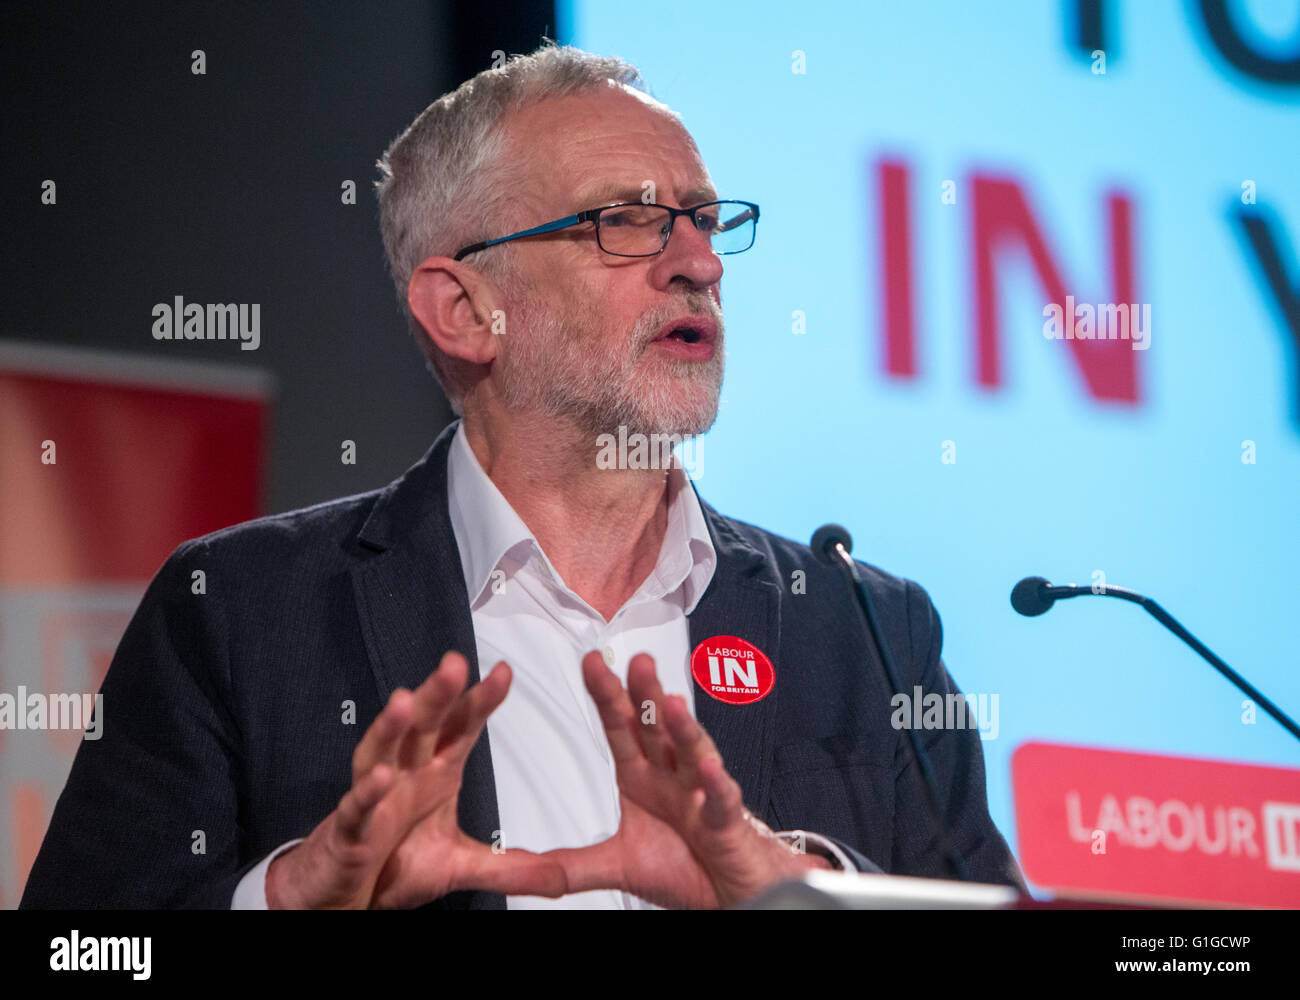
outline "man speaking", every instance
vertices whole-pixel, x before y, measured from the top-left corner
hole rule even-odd
[[[945,835],[973,879],[1021,885],[1019,870],[987,812],[981,743],[972,729],[927,730],[923,737],[938,783],[942,835],[904,732],[891,724],[891,695],[846,581],[804,546],[722,516],[700,500],[681,464],[640,459],[707,430],[715,420],[723,374],[722,260],[754,244],[760,206],[717,192],[690,136],[672,111],[647,96],[630,64],[552,45],[478,75],[428,107],[384,155],[379,192],[384,243],[402,304],[432,369],[459,415],[417,464],[386,488],[229,528],[179,546],[152,581],[103,682],[103,738],[82,744],[23,896],[22,907],[713,907],[735,905],[812,867],[942,876]],[[940,658],[940,621],[922,587],[860,564],[907,692],[958,693]]]

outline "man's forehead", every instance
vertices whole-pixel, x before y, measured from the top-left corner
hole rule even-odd
[[[643,201],[646,181],[654,184],[654,201],[674,195],[685,205],[712,200],[717,196],[694,141],[675,114],[653,98],[622,85],[609,90],[546,100],[519,113],[511,128],[516,150],[531,159],[539,183],[553,196],[571,198],[580,209],[622,201]]]
[[[586,208],[591,208],[622,202],[641,202],[648,191],[644,181],[598,180],[590,179],[586,182],[578,184],[572,196],[575,202]],[[717,194],[712,184],[706,180],[692,182],[689,187],[676,191],[659,190],[657,186],[652,200],[659,201],[671,194],[685,206],[716,200]]]

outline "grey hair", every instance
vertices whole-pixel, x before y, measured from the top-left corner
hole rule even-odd
[[[598,56],[548,39],[534,53],[512,56],[498,67],[484,70],[430,104],[388,148],[376,165],[382,176],[377,182],[381,233],[398,299],[411,331],[455,411],[460,413],[465,388],[456,370],[459,363],[443,354],[424,332],[406,304],[408,283],[419,263],[431,256],[452,256],[461,246],[502,235],[496,228],[504,224],[517,169],[507,158],[506,118],[513,113],[547,99],[576,95],[620,84],[647,92],[638,69],[620,58]],[[521,288],[513,262],[513,245],[507,242],[473,263],[475,267],[506,289]]]

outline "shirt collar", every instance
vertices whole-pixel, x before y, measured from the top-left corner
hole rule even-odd
[[[565,586],[536,539],[481,466],[468,443],[462,420],[451,442],[448,458],[448,489],[449,511],[471,607],[477,607],[497,568],[522,566],[534,552],[559,586]],[[715,573],[717,557],[696,493],[680,464],[669,470],[669,507],[666,533],[657,563],[629,603],[661,598],[681,588],[684,613],[691,614]]]

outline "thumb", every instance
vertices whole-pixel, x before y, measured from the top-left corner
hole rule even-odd
[[[567,892],[578,892],[599,889],[615,889],[627,891],[619,842],[616,835],[594,845],[578,848],[562,848],[545,852],[539,856],[559,864],[565,873],[568,887]]]
[[[539,854],[523,849],[500,850],[475,841],[466,853],[463,872],[451,889],[474,889],[508,895],[532,895],[556,898],[574,891],[568,884],[566,870],[560,862],[546,854]]]

